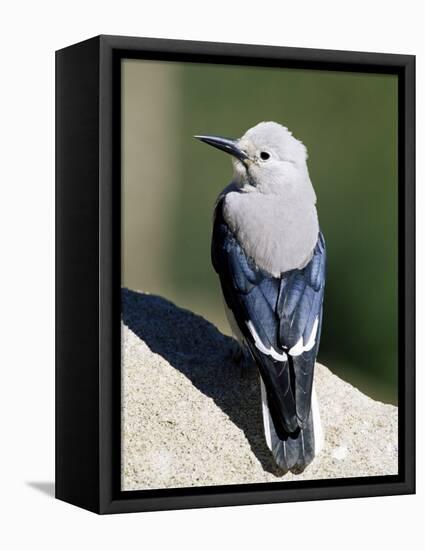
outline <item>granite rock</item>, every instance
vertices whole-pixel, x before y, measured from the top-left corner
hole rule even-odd
[[[276,467],[264,440],[259,381],[256,366],[247,364],[242,370],[233,360],[234,340],[220,333],[209,321],[160,297],[124,289],[122,299],[122,489],[127,490],[233,484],[372,476],[397,474],[397,407],[372,400],[321,364],[316,365],[315,380],[325,439],[324,448],[309,467],[300,475],[289,474],[282,476]]]

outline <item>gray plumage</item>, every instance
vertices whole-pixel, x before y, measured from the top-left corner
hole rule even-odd
[[[284,272],[305,266],[311,258],[319,230],[316,208],[316,196],[310,180],[306,162],[307,152],[303,144],[294,138],[286,128],[274,122],[263,122],[252,128],[238,141],[238,146],[248,153],[253,160],[246,169],[238,159],[234,159],[234,175],[233,186],[226,191],[227,196],[224,206],[224,218],[242,245],[244,250],[255,262],[257,266],[277,277]],[[267,152],[271,157],[265,161],[261,161],[260,152]]]
[[[248,131],[238,140],[208,136],[196,136],[201,140],[232,155],[234,174],[233,180],[220,195],[216,203],[212,244],[212,262],[219,276],[226,306],[230,320],[240,344],[248,351],[258,366],[261,380],[264,423],[266,441],[279,467],[284,471],[301,472],[318,452],[320,420],[317,408],[312,412],[313,376],[321,329],[326,257],[325,244],[319,226],[315,204],[316,198],[308,173],[306,148],[284,127],[274,122],[263,122]]]

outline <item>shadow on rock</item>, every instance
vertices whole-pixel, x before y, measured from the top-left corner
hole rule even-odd
[[[240,367],[231,359],[235,344],[233,339],[222,334],[210,323],[201,317],[176,306],[171,302],[159,296],[144,294],[126,289],[122,289],[122,317],[125,325],[149,346],[152,352],[160,355],[189,379],[197,389],[214,401],[239,429],[243,431],[255,455],[261,463],[264,470],[279,476],[271,454],[265,442],[263,428],[260,387],[257,371],[254,365],[245,366],[242,374]]]

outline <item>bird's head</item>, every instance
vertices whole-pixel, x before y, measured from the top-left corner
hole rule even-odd
[[[293,136],[287,128],[275,122],[262,122],[249,129],[240,139],[232,139],[215,136],[199,135],[194,137],[233,156],[234,180],[245,191],[250,192],[255,191],[268,194],[285,194],[298,191],[301,186],[305,191],[308,187],[314,193],[309,178],[307,166],[307,151],[305,146]]]

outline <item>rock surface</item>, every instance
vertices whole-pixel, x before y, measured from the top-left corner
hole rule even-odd
[[[230,359],[234,340],[223,335],[208,321],[162,298],[123,289],[122,301],[122,490],[129,490],[231,484],[355,477],[397,474],[397,407],[374,401],[334,375],[324,366],[316,364],[315,380],[325,437],[323,451],[302,474],[281,476],[265,443],[261,412],[260,386],[255,366],[247,366],[243,371]]]

